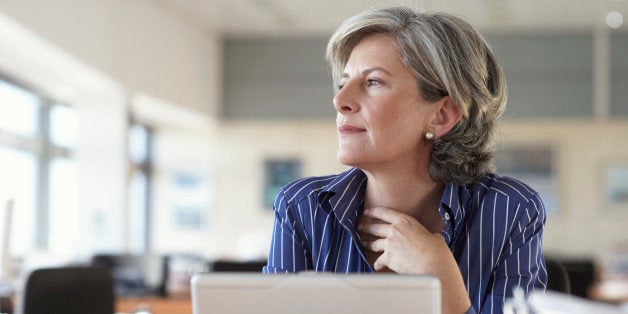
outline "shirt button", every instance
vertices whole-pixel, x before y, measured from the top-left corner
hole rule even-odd
[[[444,218],[445,216],[445,220],[449,221],[450,220],[450,216],[449,213],[445,213]]]

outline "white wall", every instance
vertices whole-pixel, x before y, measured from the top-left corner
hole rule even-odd
[[[621,162],[628,164],[628,123],[624,121],[550,121],[503,123],[501,132],[504,144],[549,143],[555,147],[558,154],[557,167],[559,194],[559,213],[548,217],[545,233],[544,244],[545,251],[567,255],[589,255],[601,257],[618,244],[628,244],[628,234],[625,230],[628,225],[628,212],[609,210],[605,198],[604,167],[610,163]]]
[[[121,1],[117,0],[57,0],[53,1],[21,0],[0,2],[0,11],[68,53],[98,70],[121,84],[127,92],[141,91],[206,112],[214,113],[217,107],[218,84],[219,67],[216,61],[219,56],[219,49],[217,37],[202,30],[180,16],[173,14],[152,1],[146,0]]]
[[[336,137],[334,121],[266,121],[264,122],[231,122],[222,124],[216,136],[216,151],[217,187],[216,212],[213,235],[220,238],[220,252],[231,257],[238,257],[244,254],[237,249],[240,245],[248,247],[247,241],[257,241],[267,246],[256,249],[258,255],[267,255],[273,216],[272,210],[263,207],[264,161],[269,158],[300,158],[303,163],[303,174],[307,176],[337,173],[345,169],[336,159]],[[258,235],[265,238],[253,240]]]

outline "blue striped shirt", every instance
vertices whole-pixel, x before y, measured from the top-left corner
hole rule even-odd
[[[545,221],[545,210],[539,195],[528,186],[514,179],[490,174],[477,183],[465,186],[454,184],[446,184],[439,208],[439,213],[444,222],[442,234],[458,264],[472,304],[472,311],[483,313],[501,313],[505,298],[510,297],[514,287],[521,287],[527,294],[534,289],[545,289],[547,277],[542,250],[542,234]],[[278,194],[274,204],[275,216],[273,236],[267,265],[263,269],[263,273],[296,272],[307,270],[348,273],[353,272],[374,272],[361,249],[356,227],[364,206],[363,202],[367,178],[361,170],[353,168],[339,175],[305,178],[286,185]]]

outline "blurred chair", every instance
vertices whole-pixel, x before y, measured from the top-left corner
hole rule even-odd
[[[166,281],[168,272],[167,265],[168,256],[148,254],[141,255],[125,254],[99,254],[92,257],[91,264],[93,266],[103,267],[109,270],[114,280],[114,289],[116,296],[166,296]]]
[[[589,298],[589,290],[596,280],[595,264],[593,260],[588,258],[571,258],[560,260],[566,271],[569,277],[571,294],[577,296],[585,298]]]
[[[97,267],[66,267],[62,268],[46,268],[33,271],[29,276],[27,280],[23,297],[23,314],[46,314],[53,313],[76,314],[110,314],[114,312],[113,280],[109,272],[105,269]]]
[[[547,285],[547,289],[568,294],[571,293],[569,276],[565,268],[560,261],[555,259],[546,257],[545,260],[548,279]]]
[[[264,260],[244,261],[218,260],[211,262],[209,267],[210,271],[219,272],[262,272],[262,267],[266,265],[267,261]]]

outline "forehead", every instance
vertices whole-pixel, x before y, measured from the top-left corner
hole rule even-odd
[[[375,67],[380,67],[390,71],[394,71],[407,70],[401,59],[399,50],[395,42],[390,36],[382,34],[377,34],[366,37],[359,42],[352,50],[343,73],[350,74],[355,71],[361,71]]]

